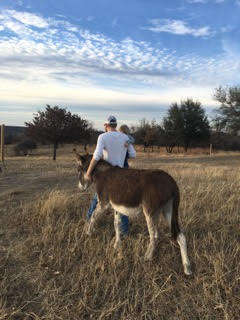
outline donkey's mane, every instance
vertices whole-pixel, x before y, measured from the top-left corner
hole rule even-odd
[[[95,169],[98,169],[100,167],[109,167],[107,168],[114,167],[112,168],[116,167],[110,164],[110,163],[103,159],[100,159],[97,163]],[[90,153],[87,157],[85,166],[88,167],[92,159],[93,155],[91,154]]]
[[[100,159],[95,167],[93,171],[93,175],[98,174],[100,172],[101,172],[105,171],[111,168],[119,168],[121,167],[111,165],[110,163],[105,160],[101,159]]]
[[[100,159],[98,162],[96,167],[100,166],[111,167],[115,167],[112,165],[108,162],[106,160]]]

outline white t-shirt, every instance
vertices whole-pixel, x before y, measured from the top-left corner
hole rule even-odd
[[[134,158],[136,155],[136,153],[132,145],[133,144],[129,144],[127,148],[126,148],[124,144],[129,140],[128,136],[126,134],[116,131],[110,131],[112,132],[107,132],[100,135],[99,135],[96,148],[93,157],[96,161],[98,161],[102,158],[111,164],[111,165],[116,166],[123,167],[126,155],[127,150],[130,158]]]

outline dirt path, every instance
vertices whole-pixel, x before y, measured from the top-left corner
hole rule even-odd
[[[36,197],[48,190],[56,188],[67,191],[72,192],[77,192],[77,188],[76,177],[75,175],[65,176],[66,177],[57,176],[55,172],[49,173],[44,176],[40,173],[33,172],[35,173],[29,172],[31,173],[25,173],[14,175],[10,174],[0,177],[0,208],[2,208],[7,199],[14,197],[14,200],[23,201],[31,200]]]

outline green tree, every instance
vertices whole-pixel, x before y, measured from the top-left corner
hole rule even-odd
[[[183,114],[180,107],[177,103],[173,103],[170,107],[167,115],[163,120],[163,130],[165,138],[165,146],[168,153],[171,153],[174,147],[174,146],[182,144],[182,143],[184,139],[184,121]]]
[[[181,102],[181,104],[174,103],[171,105],[167,115],[163,120],[163,129],[165,134],[168,139],[168,147],[172,148],[176,145],[183,145],[186,152],[190,145],[196,142],[199,142],[209,140],[210,135],[210,131],[209,122],[202,107],[200,102],[195,102],[191,99],[186,100]]]
[[[240,86],[224,87],[226,88],[220,87],[216,88],[214,93],[214,97],[216,101],[218,101],[221,105],[218,110],[218,114],[214,121],[214,125],[217,130],[220,131],[224,130],[230,133],[235,134],[240,131]]]
[[[46,142],[53,144],[53,160],[56,160],[56,154],[59,143],[72,142],[80,142],[84,143],[89,137],[90,125],[88,121],[81,119],[81,117],[75,114],[72,114],[64,108],[61,108],[58,106],[51,107],[49,104],[44,111],[38,111],[38,113],[34,115],[32,122],[26,122],[26,135],[34,139],[35,141]]]

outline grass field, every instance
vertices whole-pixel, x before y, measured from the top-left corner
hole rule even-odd
[[[86,213],[93,190],[81,194],[77,188],[76,164],[70,146],[59,150],[58,160],[54,163],[48,155],[48,149],[38,151],[36,155],[28,157],[8,157],[6,161],[7,167],[0,176],[0,320],[17,320],[44,319],[48,320],[93,319],[135,320],[166,319],[174,320],[197,319],[240,319],[240,204],[239,200],[240,182],[240,153],[219,153],[210,157],[206,155],[176,155],[168,156],[162,153],[139,153],[137,159],[131,162],[131,166],[138,168],[160,168],[170,173],[177,181],[181,191],[180,221],[188,241],[189,255],[193,268],[193,276],[187,278],[183,273],[179,249],[177,245],[170,240],[170,234],[164,219],[160,224],[160,242],[153,262],[144,263],[143,257],[148,243],[148,234],[146,224],[142,216],[131,222],[130,233],[123,243],[123,258],[119,259],[113,249],[114,226],[112,214],[108,214],[99,222],[97,232],[90,238],[83,233]]]

